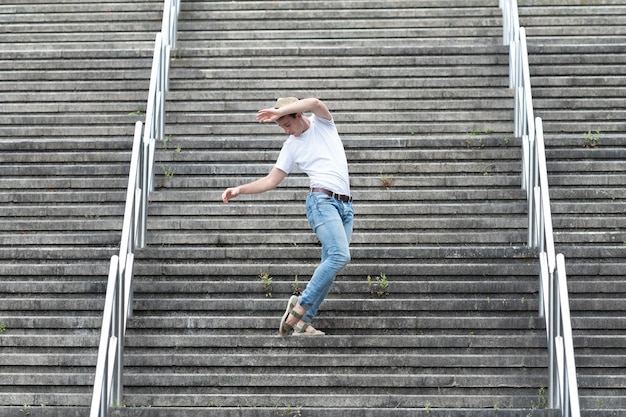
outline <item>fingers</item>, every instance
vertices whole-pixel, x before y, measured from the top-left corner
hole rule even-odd
[[[257,114],[256,119],[258,122],[262,123],[267,121],[267,115],[262,111],[264,110],[260,110]]]
[[[223,202],[227,204],[228,203],[230,199],[235,198],[239,193],[239,192],[238,188],[228,188],[223,192],[222,197]]]
[[[263,123],[272,122],[276,120],[278,115],[275,109],[263,109],[258,111],[256,118],[257,122]]]

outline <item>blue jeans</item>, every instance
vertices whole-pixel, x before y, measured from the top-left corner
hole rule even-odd
[[[306,202],[306,212],[309,223],[322,245],[322,252],[321,261],[299,299],[299,304],[307,310],[303,317],[304,321],[310,323],[330,290],[337,274],[350,262],[349,244],[352,236],[354,214],[351,202],[345,203],[322,193],[317,192],[308,194]]]

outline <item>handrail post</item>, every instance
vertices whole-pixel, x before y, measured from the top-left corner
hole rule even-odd
[[[542,119],[538,117],[536,120],[537,160],[537,168],[538,182],[541,192],[541,207],[545,232],[543,238],[548,256],[548,260],[551,270],[556,269],[555,252],[552,219],[551,209],[550,204],[549,189],[545,148]]]
[[[549,270],[548,274],[549,278],[549,311],[547,319],[548,319],[548,347],[549,363],[548,370],[549,378],[548,401],[549,408],[556,408],[558,403],[558,368],[556,362],[555,340],[556,334],[555,330],[556,324],[557,295],[555,290],[554,271]]]
[[[98,352],[91,405],[90,417],[107,416],[109,404],[108,388],[110,384],[108,379],[109,357],[109,342],[111,338],[112,314],[112,308],[115,295],[119,262],[118,255],[113,255],[110,262],[105,299],[105,306],[103,316],[101,333]]]
[[[565,258],[561,253],[556,256],[557,283],[562,309],[561,316],[562,332],[564,343],[564,355],[565,359],[563,384],[566,385],[564,392],[564,397],[562,403],[563,411],[563,415],[569,417],[580,417],[580,410],[575,360],[569,303],[569,298],[567,286],[567,278],[565,266]]]
[[[115,359],[113,365],[112,397],[112,401],[115,406],[119,406],[122,402],[123,380],[123,354],[124,332],[125,322],[126,316],[124,307],[125,303],[125,287],[124,278],[126,274],[126,270],[127,264],[126,260],[128,255],[124,255],[124,259],[120,261],[124,262],[124,268],[118,270],[117,278],[115,304],[115,316],[114,335],[116,339]]]
[[[126,325],[126,321],[128,318],[133,316],[133,291],[134,283],[133,283],[134,254],[130,253],[127,257],[127,262],[126,273],[124,279],[124,285],[123,289],[125,296],[124,298],[125,302],[125,308],[127,313],[123,325],[124,335],[125,333]]]

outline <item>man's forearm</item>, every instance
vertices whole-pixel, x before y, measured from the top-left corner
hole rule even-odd
[[[311,112],[317,116],[327,119],[331,119],[330,113],[328,109],[324,103],[320,100],[316,98],[305,98],[293,103],[286,106],[280,108],[279,110],[282,116],[290,114],[297,113]]]

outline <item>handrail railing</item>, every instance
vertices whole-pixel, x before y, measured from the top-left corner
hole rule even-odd
[[[164,139],[165,97],[168,88],[170,53],[175,46],[177,22],[180,6],[180,0],[164,0],[164,11],[161,31],[156,36],[146,111],[145,128],[142,136],[142,122],[136,122],[135,127],[119,255],[112,256],[110,264],[104,310],[91,405],[90,417],[107,417],[111,406],[118,406],[122,404],[124,339],[127,318],[132,316],[134,250],[145,246],[145,238],[147,222],[147,207],[150,193],[153,189],[155,141]]]
[[[500,0],[500,5],[503,15],[503,44],[509,46],[509,87],[513,88],[515,84],[514,82],[517,56],[516,39],[519,39],[519,18],[516,0]]]
[[[530,176],[536,179],[533,186],[532,200],[533,221],[535,233],[533,247],[540,249],[540,298],[539,315],[545,318],[548,349],[549,385],[549,407],[554,408],[561,408],[563,417],[580,417],[580,413],[570,312],[566,279],[565,260],[562,254],[555,255],[552,221],[542,120],[538,117],[535,121],[536,137],[530,157],[537,171]]]
[[[515,120],[514,124],[515,136],[522,138],[522,188],[526,190],[528,203],[528,245],[539,249],[540,276],[539,283],[540,302],[539,307],[539,316],[545,317],[548,349],[549,396],[548,407],[553,408],[560,408],[563,417],[580,417],[580,412],[573,342],[565,266],[565,260],[562,254],[555,255],[551,210],[542,119],[534,116],[530,79],[529,63],[525,29],[520,27],[516,0],[500,0],[504,20],[503,29],[504,44],[509,46],[510,86],[515,89]]]

